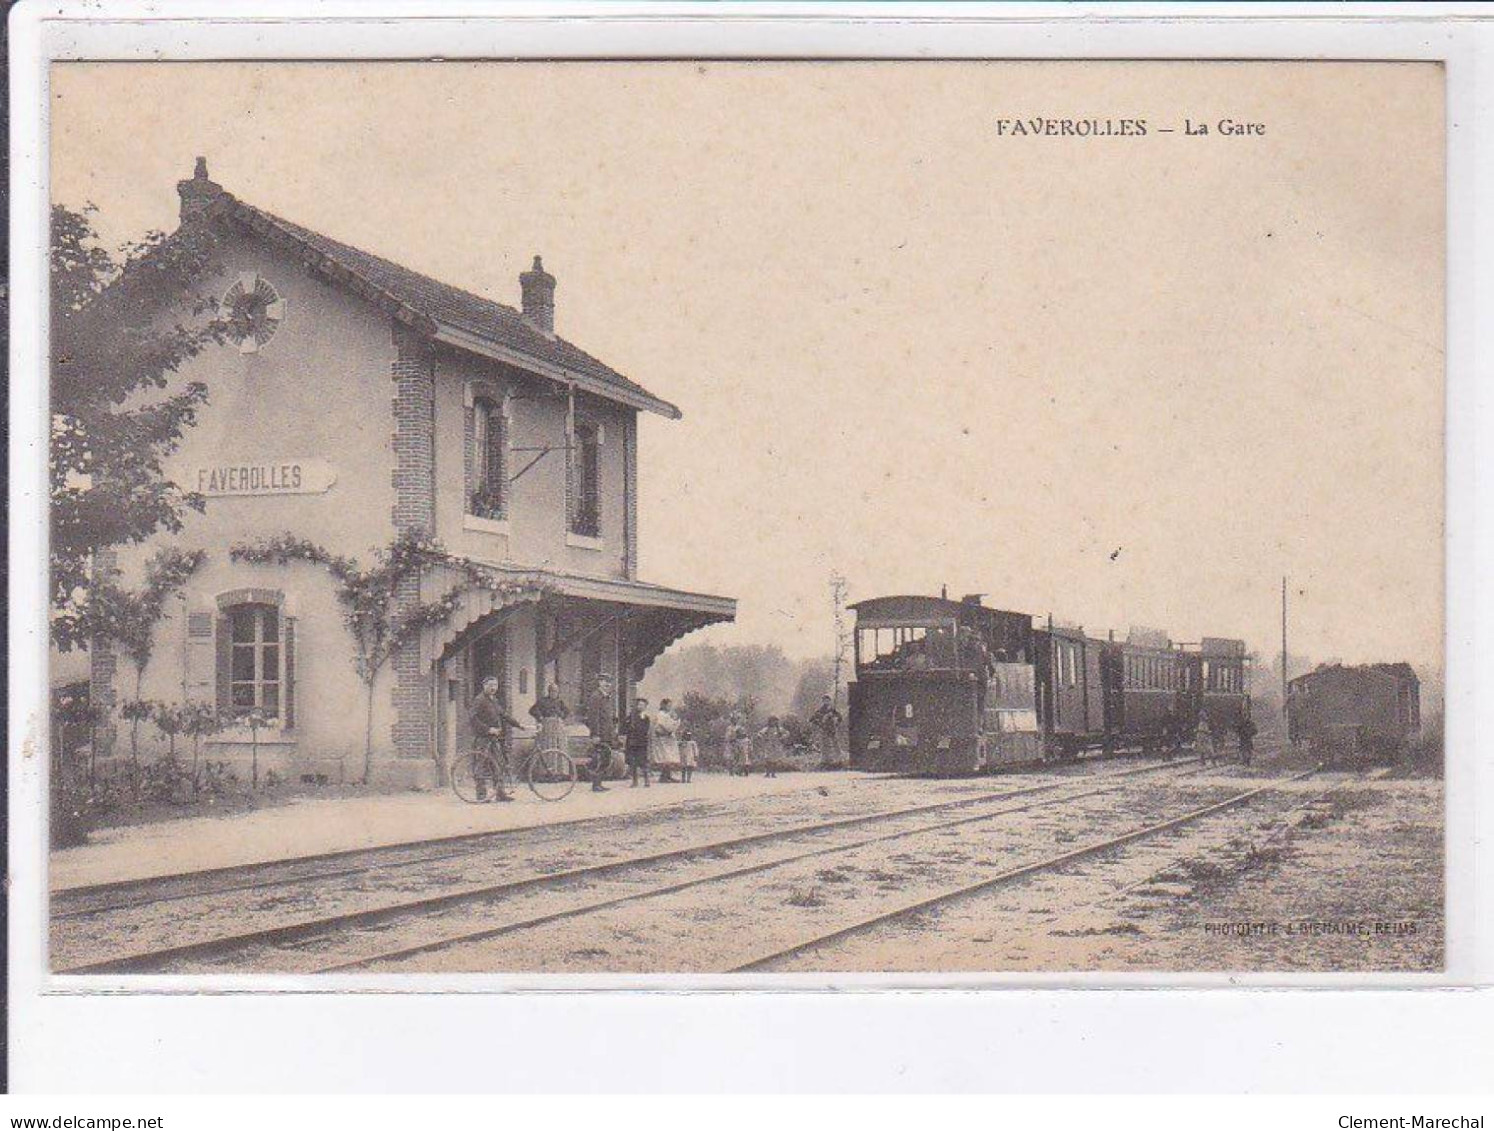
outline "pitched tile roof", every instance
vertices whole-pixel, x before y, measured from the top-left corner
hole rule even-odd
[[[223,193],[218,207],[255,231],[311,252],[324,272],[394,309],[405,321],[416,322],[432,334],[455,333],[454,344],[481,352],[484,345],[522,356],[514,362],[522,366],[525,358],[538,364],[541,372],[573,379],[597,395],[677,419],[680,411],[565,339],[546,334],[532,325],[519,311],[439,281],[286,220]]]

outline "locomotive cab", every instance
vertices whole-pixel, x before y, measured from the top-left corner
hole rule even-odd
[[[1027,735],[1026,748],[1036,749],[1030,647],[1030,617],[987,609],[974,598],[954,603],[943,598],[891,597],[856,604],[855,680],[849,687],[851,766],[861,769],[933,775],[967,774],[987,769],[1016,747],[1000,735],[1020,731]]]
[[[856,681],[850,686],[850,760],[855,768],[918,773],[970,772],[976,768],[976,678],[961,658],[959,626],[952,617],[913,612],[902,615],[864,615],[858,611],[855,651]]]

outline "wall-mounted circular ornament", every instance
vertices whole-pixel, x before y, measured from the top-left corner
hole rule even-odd
[[[237,343],[241,353],[254,353],[263,347],[274,335],[286,313],[286,302],[269,282],[254,272],[244,272],[224,295],[222,304],[230,338]]]

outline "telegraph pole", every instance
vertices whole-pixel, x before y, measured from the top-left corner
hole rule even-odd
[[[832,571],[829,584],[833,603],[835,642],[832,697],[835,708],[839,710],[843,668],[847,642],[847,636],[845,624],[845,599],[847,586],[846,579],[837,571]]]
[[[1283,575],[1281,590],[1281,649],[1283,708],[1283,723],[1289,733],[1289,727],[1287,718],[1288,678],[1287,623],[1287,578]]]

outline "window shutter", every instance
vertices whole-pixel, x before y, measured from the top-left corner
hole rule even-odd
[[[473,456],[471,464],[471,474],[473,481],[472,493],[485,492],[491,489],[492,485],[489,476],[488,451],[490,446],[489,430],[491,417],[488,402],[484,400],[477,400],[472,408],[473,434]]]
[[[578,509],[577,470],[578,462],[576,450],[576,435],[574,429],[568,421],[566,437],[565,494],[565,518],[567,531],[574,531],[578,524]]]
[[[285,617],[283,624],[283,658],[284,672],[283,709],[285,729],[293,729],[295,725],[295,639],[296,617]]]
[[[232,709],[231,678],[232,666],[232,635],[230,618],[226,616],[218,616],[216,626],[216,704],[219,717],[226,720],[231,717]]]
[[[464,466],[463,513],[472,513],[474,496],[477,488],[476,477],[476,418],[475,407],[469,398],[464,410]]]
[[[483,462],[483,480],[489,495],[495,498],[501,498],[502,490],[502,470],[497,456],[501,450],[502,437],[501,420],[494,406],[488,402],[483,402],[482,410],[485,422],[484,431],[484,443],[481,449],[481,458]]]
[[[211,702],[214,698],[215,657],[214,650],[214,620],[212,612],[188,612],[186,619],[187,646],[186,651],[186,699],[190,702]]]

